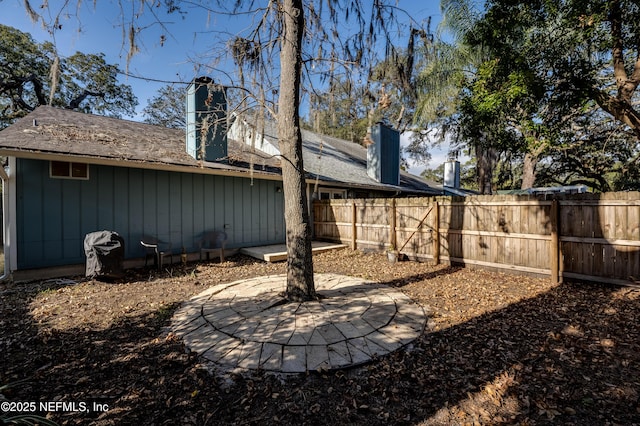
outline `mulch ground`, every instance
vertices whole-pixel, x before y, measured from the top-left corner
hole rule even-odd
[[[268,264],[237,255],[223,263],[193,264],[160,273],[147,269],[129,271],[127,279],[116,283],[55,281],[0,285],[0,385],[14,384],[1,392],[11,402],[86,402],[87,412],[59,410],[41,413],[60,424],[126,425],[313,424],[346,424],[389,425],[510,424],[621,425],[640,424],[640,290],[585,282],[553,285],[547,280],[469,269],[412,262],[388,263],[385,256],[345,250],[315,255],[314,271],[336,273],[376,280],[396,287],[424,306],[429,315],[429,329],[408,347],[359,368],[332,372],[318,372],[289,376],[260,373],[223,375],[207,368],[176,339],[162,332],[179,304],[214,284],[285,272],[285,264]],[[108,411],[94,410],[94,403],[109,407]]]

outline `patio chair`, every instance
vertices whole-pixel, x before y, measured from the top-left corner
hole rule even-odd
[[[146,251],[145,258],[145,267],[147,266],[149,258],[154,258],[154,264],[159,270],[162,269],[165,257],[169,257],[169,262],[171,265],[172,258],[171,243],[162,241],[153,236],[143,235],[140,242]]]
[[[198,245],[200,249],[200,260],[204,259],[203,258],[203,254],[206,254],[206,259],[209,260],[210,253],[219,251],[220,263],[224,262],[224,249],[226,244],[227,238],[227,234],[222,231],[211,231],[203,234],[203,237],[199,240]]]

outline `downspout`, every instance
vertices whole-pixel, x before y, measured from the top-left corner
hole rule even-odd
[[[311,229],[311,239],[315,238],[314,225],[313,210],[313,206],[312,191],[311,186],[309,182],[306,183],[307,205],[309,221]]]
[[[2,219],[4,258],[4,269],[3,273],[0,277],[0,281],[6,281],[10,276],[10,262],[11,258],[10,253],[11,240],[10,227],[11,222],[10,201],[10,178],[3,165],[0,169],[0,177],[2,180],[2,205],[3,221]]]

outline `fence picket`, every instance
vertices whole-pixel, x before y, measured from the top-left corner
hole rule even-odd
[[[640,279],[640,192],[602,194],[584,194],[556,197],[557,211],[552,207],[552,201],[544,198],[509,196],[491,197],[446,197],[430,198],[354,200],[316,200],[313,205],[314,232],[317,239],[351,243],[355,240],[359,248],[382,250],[391,244],[400,245],[406,255],[420,259],[449,260],[527,273],[557,274],[560,281],[564,277],[636,285]],[[557,220],[558,236],[554,244],[554,216]],[[437,212],[424,214],[430,207],[437,208]],[[353,221],[354,205],[356,214]]]

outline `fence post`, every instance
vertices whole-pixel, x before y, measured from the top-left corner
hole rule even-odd
[[[352,250],[356,250],[357,248],[357,211],[356,204],[354,201],[352,204],[352,231],[351,246]]]
[[[551,230],[550,251],[550,263],[551,279],[553,283],[559,283],[559,253],[560,249],[559,226],[559,204],[557,199],[552,200],[550,215]]]
[[[432,233],[433,239],[433,260],[435,265],[438,265],[440,262],[440,245],[439,222],[439,203],[436,201],[434,201],[434,210],[433,223],[432,227],[433,229]]]
[[[389,231],[389,242],[390,246],[394,249],[398,249],[397,245],[396,232],[396,200],[391,198],[391,206],[389,214],[389,222],[390,226]]]

